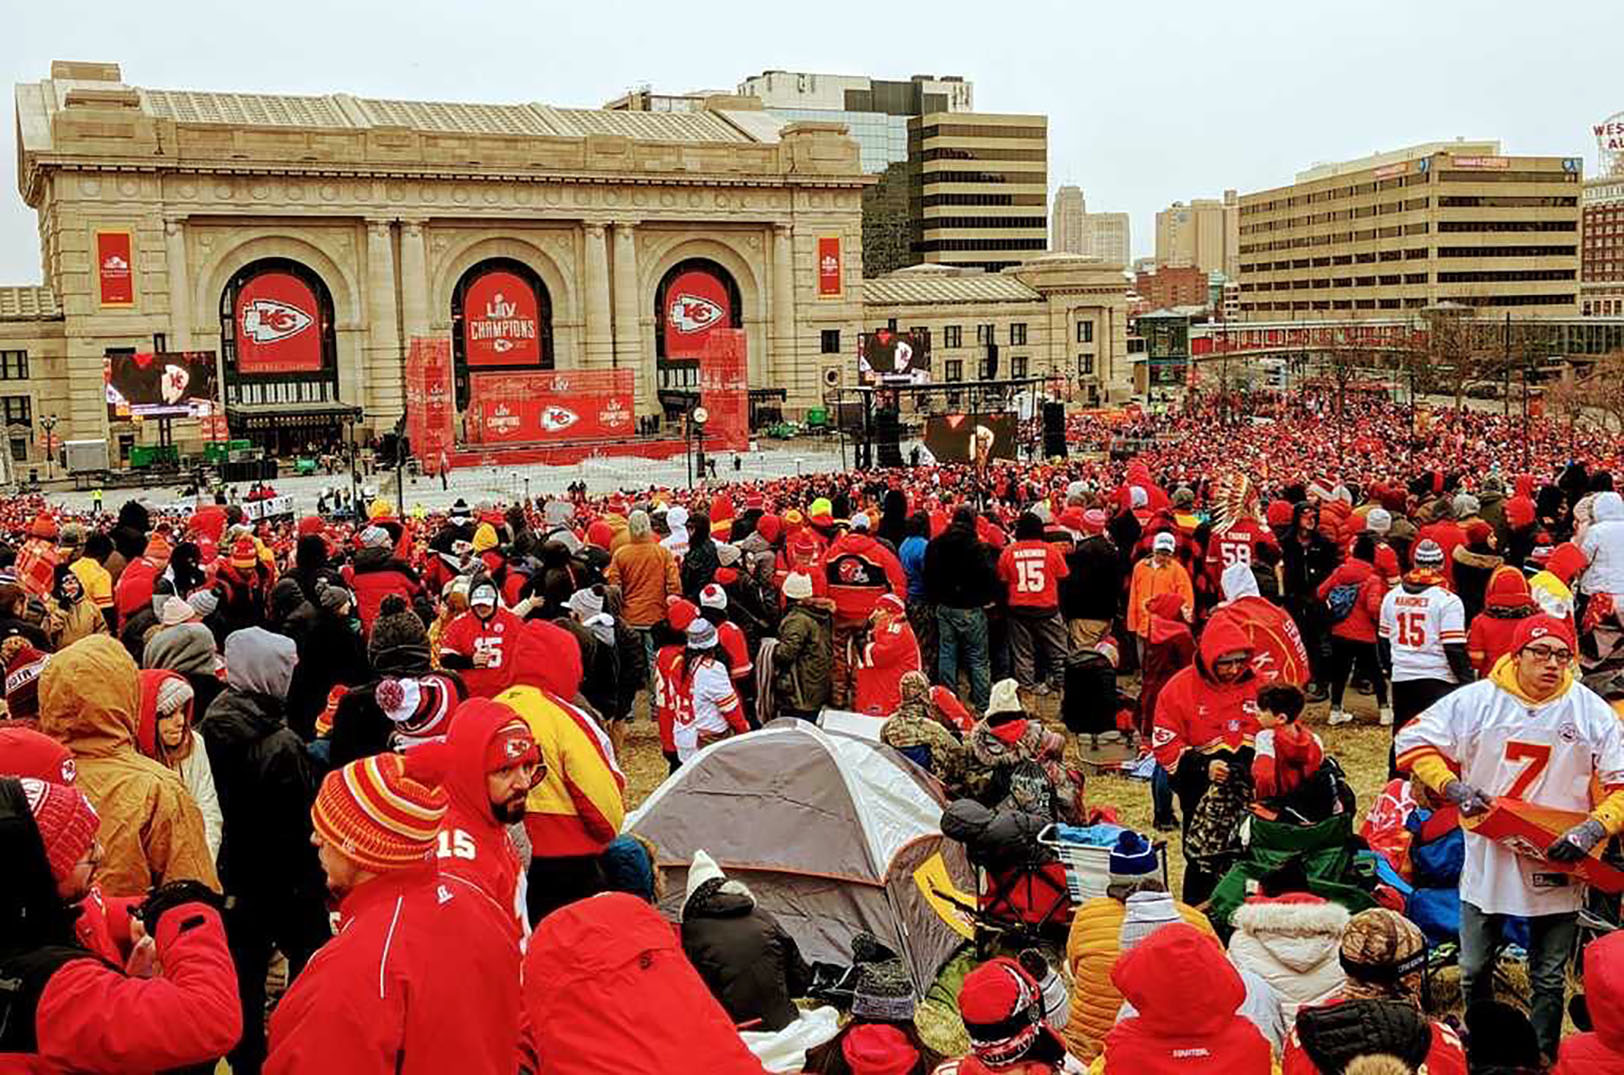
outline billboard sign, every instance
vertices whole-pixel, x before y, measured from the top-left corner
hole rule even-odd
[[[632,435],[634,422],[634,375],[631,369],[481,373],[471,375],[466,429],[469,442],[477,444],[498,444],[626,438]]]
[[[926,418],[924,444],[938,463],[972,463],[980,469],[995,459],[1016,459],[1018,419],[1013,412],[978,415],[950,414]]]
[[[1597,142],[1599,171],[1604,175],[1614,175],[1624,171],[1624,111],[1612,115],[1593,126],[1593,133]]]
[[[710,333],[706,351],[700,362],[700,399],[708,414],[705,439],[716,449],[743,451],[749,448],[749,408],[746,333],[741,329],[719,329]]]
[[[859,335],[858,353],[859,382],[868,385],[901,384],[925,384],[931,381],[930,363],[931,359],[929,332],[925,330],[905,332],[882,329]]]
[[[453,444],[452,358],[449,338],[413,337],[408,348],[405,370],[407,435],[413,455],[422,462],[429,473],[438,472],[441,457]]]
[[[95,237],[100,307],[128,307],[134,305],[133,264],[133,238],[129,230],[97,231]]]
[[[731,327],[734,323],[733,305],[726,283],[716,275],[703,269],[690,269],[677,275],[666,288],[661,316],[666,359],[695,359],[703,357],[706,343],[712,330]]]
[[[239,373],[249,375],[318,372],[323,366],[323,329],[319,302],[313,289],[299,277],[283,271],[268,271],[252,277],[239,290],[236,302],[236,365]]]
[[[543,364],[541,321],[538,296],[531,284],[512,271],[493,269],[482,274],[468,287],[463,300],[463,335],[464,355],[469,366],[539,366]]]
[[[817,264],[817,293],[820,298],[837,298],[843,294],[843,269],[840,236],[820,236],[817,240],[816,248]]]
[[[1470,156],[1453,158],[1452,164],[1455,168],[1466,169],[1501,170],[1509,169],[1511,162],[1509,158],[1500,156]]]
[[[215,353],[203,351],[144,353],[104,356],[104,386],[109,420],[128,420],[134,418],[206,418],[216,413],[219,398]]]

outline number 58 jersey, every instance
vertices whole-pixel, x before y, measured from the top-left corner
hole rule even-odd
[[[1444,646],[1450,644],[1464,644],[1467,640],[1464,607],[1460,598],[1441,585],[1433,585],[1418,593],[1412,593],[1401,585],[1387,592],[1382,603],[1378,628],[1380,637],[1389,641],[1392,658],[1392,679],[1396,682],[1429,679],[1454,682]]]
[[[1624,786],[1624,727],[1605,700],[1575,681],[1553,698],[1534,706],[1492,677],[1452,691],[1399,731],[1395,744],[1398,768],[1405,772],[1430,753],[1458,766],[1461,779],[1491,797],[1504,797],[1547,808],[1582,813],[1591,810],[1590,789],[1593,775],[1605,791]],[[1504,845],[1467,830],[1460,896],[1486,913],[1534,915],[1572,911],[1578,907],[1579,885],[1541,860],[1520,855]],[[1514,680],[1515,670],[1502,667]]]

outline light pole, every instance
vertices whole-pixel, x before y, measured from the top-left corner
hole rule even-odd
[[[41,418],[41,424],[45,431],[45,446],[47,466],[47,479],[49,483],[54,477],[53,469],[54,459],[54,438],[53,431],[59,420],[57,416],[53,413]]]
[[[705,475],[705,455],[703,442],[705,426],[708,420],[708,411],[703,405],[694,407],[690,414],[690,425],[695,443],[694,459],[700,483],[704,483]],[[693,486],[693,477],[690,475],[690,486]]]

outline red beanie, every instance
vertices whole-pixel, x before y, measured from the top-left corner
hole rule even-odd
[[[1535,521],[1536,507],[1533,501],[1523,496],[1516,496],[1506,502],[1504,512],[1507,524],[1513,529],[1521,529],[1530,525]]]
[[[5,666],[4,693],[7,709],[7,716],[11,719],[31,719],[39,716],[39,679],[50,657],[25,642],[13,651]]]
[[[908,1075],[919,1061],[919,1054],[902,1031],[896,1027],[885,1023],[868,1023],[854,1026],[846,1036],[842,1044],[842,1054],[852,1075]]]
[[[23,777],[20,782],[40,836],[43,849],[53,877],[59,882],[70,874],[78,862],[92,846],[99,826],[99,819],[89,801],[76,787]]]
[[[76,784],[76,765],[71,751],[56,740],[29,727],[0,725],[0,775],[21,778],[27,777],[65,785]]]
[[[782,532],[783,526],[782,520],[778,515],[769,513],[763,515],[757,520],[756,529],[769,544],[776,544]]]
[[[672,628],[680,632],[685,632],[699,615],[699,610],[693,603],[683,599],[674,599],[668,603],[667,620]]]
[[[1545,614],[1541,614],[1525,618],[1520,622],[1512,637],[1509,653],[1516,654],[1537,640],[1550,637],[1563,643],[1573,652],[1577,647],[1572,628],[1567,621]]]
[[[1283,528],[1291,525],[1293,514],[1293,508],[1290,502],[1283,500],[1275,500],[1270,502],[1266,511],[1266,522],[1271,527]]]
[[[59,531],[55,520],[47,513],[40,513],[33,521],[30,527],[29,533],[31,537],[54,540],[58,537]]]
[[[989,1066],[1002,1066],[1026,1056],[1042,1032],[1042,994],[1038,985],[1016,961],[1007,957],[997,957],[971,971],[964,980],[959,995],[959,1007],[975,1056]]]
[[[1473,544],[1486,543],[1494,532],[1492,526],[1484,520],[1478,519],[1468,524],[1465,530],[1468,543]]]
[[[1485,599],[1486,606],[1497,608],[1519,608],[1533,604],[1528,584],[1521,571],[1508,565],[1504,565],[1495,569],[1486,588]]]
[[[1588,561],[1584,552],[1573,542],[1563,542],[1553,549],[1546,564],[1546,569],[1550,571],[1565,583],[1570,584],[1587,565]]]
[[[316,515],[302,517],[296,527],[296,535],[300,537],[324,534],[325,524],[321,517]]]
[[[1391,546],[1384,543],[1376,546],[1374,564],[1378,572],[1385,578],[1389,579],[1398,577],[1401,573],[1396,551]]]
[[[379,874],[432,862],[435,840],[447,806],[447,794],[441,787],[426,782],[425,760],[406,755],[387,753],[369,756],[331,772],[324,778],[312,809],[313,829],[359,867]]]
[[[613,528],[603,519],[597,519],[586,530],[586,543],[601,549],[607,550],[613,541],[614,533]]]
[[[240,538],[233,544],[230,559],[231,566],[240,570],[247,570],[254,569],[258,562],[257,549],[252,538],[245,536]]]

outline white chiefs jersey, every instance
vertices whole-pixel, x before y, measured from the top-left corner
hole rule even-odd
[[[1464,644],[1467,640],[1464,607],[1459,597],[1438,584],[1418,593],[1408,593],[1402,585],[1390,590],[1383,599],[1378,627],[1380,637],[1389,641],[1392,655],[1392,679],[1396,682],[1430,679],[1455,682],[1444,648],[1448,644]]]
[[[1428,747],[1459,765],[1462,780],[1491,797],[1506,797],[1544,807],[1582,813],[1590,811],[1589,783],[1594,774],[1604,787],[1624,784],[1624,725],[1603,698],[1576,682],[1555,699],[1535,707],[1488,679],[1454,690],[1400,730],[1394,747],[1403,767],[1413,763],[1413,752]],[[1465,858],[1460,885],[1461,898],[1488,914],[1534,915],[1570,912],[1578,909],[1582,886],[1569,876],[1468,830],[1465,835]]]

